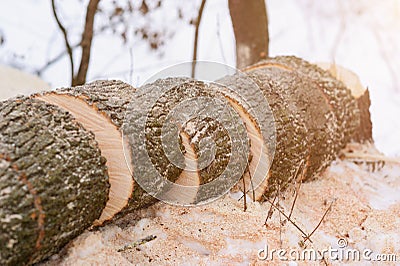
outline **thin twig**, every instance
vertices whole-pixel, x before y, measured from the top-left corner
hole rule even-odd
[[[312,236],[322,223],[322,222],[327,214],[331,209],[333,205],[333,204],[336,200],[336,199],[332,201],[330,205],[327,209],[317,225],[311,233],[306,237],[305,236],[304,242],[310,239],[311,235]]]
[[[130,249],[135,248],[146,243],[151,241],[157,238],[158,237],[154,235],[150,235],[144,238],[127,245],[126,245],[121,248],[117,250],[117,252],[121,252]]]
[[[57,62],[67,54],[69,53],[66,51],[62,51],[62,52],[58,54],[58,55],[51,59],[44,65],[34,72],[36,73],[36,74],[40,76],[45,70],[53,64]],[[79,44],[77,44],[71,47],[73,50],[81,45]]]
[[[267,198],[263,195],[264,199],[269,202],[272,206],[280,212],[286,219],[302,233],[304,238],[308,240],[312,243],[310,236],[307,235],[295,222],[290,219],[289,218],[285,213],[281,210],[273,203]]]
[[[328,266],[329,265],[325,257],[324,258],[324,254],[320,253],[322,252],[318,250],[318,253],[321,257],[322,255],[321,260],[324,264],[324,265]]]
[[[250,165],[249,161],[250,163],[253,159],[253,157],[250,153],[249,158],[247,165],[247,169],[249,176],[250,184],[253,198],[253,202],[255,202],[255,190],[253,181],[252,176],[250,170]],[[250,191],[250,188],[249,189]]]
[[[202,17],[204,9],[206,2],[206,0],[202,0],[199,10],[198,15],[195,26],[194,46],[193,50],[192,69],[191,77],[194,78],[195,76],[195,72],[197,56],[198,44],[199,34],[199,30]]]
[[[269,210],[267,214],[266,220],[265,220],[264,224],[267,225],[268,218],[269,220],[272,217],[273,213],[273,206],[271,203]],[[272,203],[275,203],[275,201],[278,195],[278,193],[275,193],[274,199],[273,199]]]
[[[282,247],[282,242],[283,244],[282,237],[282,225],[283,227],[282,220],[282,216],[280,211],[279,214],[279,225],[280,223],[279,230],[279,239],[280,247]],[[280,194],[281,190],[280,188],[280,184],[278,184],[278,190],[277,205],[279,209],[280,206]]]
[[[243,187],[244,195],[243,193],[244,197],[244,211],[246,211],[247,207],[246,191],[246,187],[245,180],[244,176],[242,177],[243,183]]]
[[[70,61],[71,73],[71,85],[74,79],[74,66],[73,51],[69,41],[68,38],[67,30],[66,29],[62,24],[59,18],[57,13],[55,4],[55,0],[51,0],[53,15],[56,21],[59,28],[63,34],[64,38],[64,41],[66,46]]]
[[[373,161],[371,162],[378,161],[384,161],[386,162],[400,164],[400,158],[391,157],[387,157],[379,154],[369,154],[353,152],[352,153],[346,152],[343,153],[343,154],[346,159],[358,159],[366,162]]]
[[[294,200],[293,200],[289,215],[287,216],[290,218],[293,212],[295,204],[297,200],[298,195],[300,190],[301,184],[304,176],[304,172],[303,172],[299,181],[298,180],[299,184],[296,188],[295,195],[295,196]],[[300,173],[300,169],[301,169],[304,163],[304,160],[302,160],[299,165],[296,171],[295,175],[295,179],[296,181],[299,173]]]

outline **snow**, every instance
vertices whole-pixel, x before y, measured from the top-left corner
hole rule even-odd
[[[7,66],[0,65],[0,100],[7,99],[13,97],[17,95],[28,95],[34,92],[45,90],[50,88],[49,85],[38,77]]]
[[[247,210],[243,212],[243,201],[235,199],[233,195],[227,195],[209,204],[193,208],[173,206],[160,202],[148,208],[129,215],[116,222],[95,230],[86,232],[75,239],[60,253],[41,265],[62,265],[93,264],[112,265],[118,262],[124,265],[146,265],[150,263],[157,265],[262,265],[267,262],[258,259],[258,252],[267,246],[270,251],[281,249],[288,251],[293,250],[301,253],[304,249],[299,244],[303,239],[303,234],[289,222],[282,224],[283,218],[276,209],[265,227],[265,219],[271,204],[247,201]],[[356,249],[360,251],[370,249],[375,254],[397,254],[398,261],[400,252],[400,236],[399,231],[400,219],[397,215],[400,211],[400,201],[393,201],[386,197],[386,191],[380,188],[400,187],[399,173],[400,163],[388,163],[376,172],[367,171],[363,165],[357,165],[348,160],[338,160],[315,181],[302,184],[291,219],[308,235],[314,230],[331,201],[335,200],[331,209],[311,237],[313,243],[307,242],[307,251],[312,249],[321,251],[329,248],[343,250]],[[288,214],[295,195],[290,191],[286,191],[279,202],[282,211]],[[122,247],[151,235],[157,236],[153,240],[122,252],[117,251]],[[327,258],[328,264],[339,265],[346,263],[353,265],[365,265],[366,261],[333,261]],[[368,185],[358,185],[369,183],[373,185],[380,179],[380,187],[373,196]],[[375,208],[373,199],[379,196],[386,208]],[[292,261],[290,265],[308,265],[314,261]],[[275,258],[270,265],[283,265],[275,253]],[[340,249],[338,245],[346,241],[346,248]]]

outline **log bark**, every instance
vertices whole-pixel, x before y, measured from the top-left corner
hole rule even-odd
[[[370,103],[367,89],[360,87],[360,82],[354,82],[348,87],[334,76],[340,76],[334,71],[326,71],[302,59],[291,56],[280,56],[262,61],[243,70],[257,82],[271,104],[276,118],[277,132],[277,153],[269,173],[270,181],[264,195],[269,196],[281,189],[285,189],[296,178],[304,181],[313,179],[327,167],[337,156],[340,150],[344,148],[348,142],[359,142],[372,141],[372,127],[369,110]],[[302,134],[295,132],[292,136],[286,132],[293,132],[283,128],[288,122],[282,119],[287,112],[290,122],[298,132],[301,128]],[[278,94],[282,100],[269,100],[273,94]],[[342,75],[344,82],[350,79]],[[301,169],[299,176],[295,175]]]
[[[92,224],[93,220],[99,216],[107,201],[109,188],[107,169],[105,165],[105,158],[101,156],[101,152],[92,133],[83,128],[71,115],[57,107],[37,100],[26,98],[8,100],[0,103],[0,233],[0,265],[15,265],[36,263],[54,253]]]
[[[317,65],[323,69],[327,71],[334,77],[345,84],[347,88],[351,88],[353,97],[356,98],[358,108],[360,112],[360,124],[353,136],[351,140],[355,142],[364,143],[373,143],[372,130],[372,126],[371,115],[369,110],[371,104],[369,90],[363,87],[359,78],[356,74],[349,70],[339,66],[335,64],[319,63]]]
[[[248,84],[240,74],[229,76],[211,84],[184,78],[163,79],[136,89],[120,81],[99,81],[79,87],[65,88],[0,103],[0,241],[6,244],[0,247],[0,264],[33,264],[53,254],[69,241],[91,225],[98,226],[155,202],[158,193],[146,193],[137,183],[136,170],[147,171],[144,159],[136,151],[145,150],[158,174],[149,173],[141,182],[164,191],[169,200],[191,204],[206,202],[222,194],[241,178],[245,181],[238,186],[256,200],[261,200],[287,188],[296,181],[312,180],[336,158],[340,150],[350,141],[364,141],[370,132],[368,97],[364,89],[355,93],[326,71],[301,59],[293,57],[279,57],[268,59],[245,69],[248,78],[258,85],[262,94],[269,102],[274,121],[268,115],[258,120],[256,107],[263,100],[254,95],[246,95],[256,104],[252,106],[241,98]],[[273,122],[276,129],[276,149],[274,158],[269,143],[262,136],[264,126],[271,127]],[[183,193],[166,181],[177,184],[193,186],[193,190]],[[212,98],[224,104],[207,112],[207,102]],[[186,112],[186,118],[179,112],[171,112],[181,104]],[[202,165],[202,159],[210,155],[215,155],[211,163]],[[176,128],[164,136],[162,127],[166,125]],[[249,143],[249,150],[238,149],[242,143]],[[142,132],[145,137],[143,143],[135,137]],[[160,91],[164,93],[153,102],[154,94]],[[223,106],[229,107],[232,112],[226,115]],[[143,122],[145,130],[134,126]],[[237,136],[229,135],[233,129],[237,130]],[[197,99],[196,103],[185,102],[193,98]],[[168,146],[175,143],[178,150]],[[171,155],[166,147],[176,152]],[[269,169],[267,176],[260,174]],[[275,136],[271,132],[267,139]],[[199,98],[207,98],[204,103]]]
[[[214,117],[218,117],[224,121],[224,129],[213,119],[207,119],[210,114],[205,101],[217,98],[224,102],[224,96],[211,87],[202,82],[191,79],[173,78],[157,81],[144,87],[132,100],[133,109],[128,112],[126,118],[127,122],[124,131],[130,144],[137,149],[147,150],[152,163],[156,167],[157,173],[152,173],[150,178],[143,180],[142,186],[159,188],[153,192],[153,196],[166,200],[172,203],[191,204],[209,199],[228,191],[231,186],[239,180],[239,175],[246,166],[247,162],[246,153],[236,158],[230,156],[232,150],[238,149],[239,141],[246,137],[246,130],[242,127],[240,138],[229,138],[226,131],[238,129],[236,124],[224,115],[223,106],[219,107],[213,104],[208,104],[213,106],[212,112]],[[200,158],[211,153],[212,146],[201,147],[200,142],[207,139],[211,140],[216,144],[214,161],[204,166],[197,165],[195,170],[185,169],[185,147],[191,146],[189,153],[195,153],[195,158]],[[197,186],[206,184],[216,180],[222,174],[224,182],[216,186],[210,185],[187,194],[173,190],[169,192],[169,188],[173,189],[166,180],[173,182],[178,182],[186,179],[188,175],[192,175],[192,185]],[[182,112],[175,113],[173,117],[174,121],[168,120],[168,114],[179,105],[190,99],[197,99],[196,103],[189,101],[187,106],[182,107]],[[132,149],[133,164],[138,168],[145,165],[145,158]],[[175,123],[174,129],[168,131],[167,135],[163,136],[163,125]],[[143,144],[138,137],[143,129],[147,137]],[[149,103],[159,91],[166,91],[153,103]],[[141,124],[137,121],[147,118],[144,129],[134,125]],[[230,161],[230,172],[222,173]],[[148,116],[140,111],[146,110],[151,105]],[[180,150],[171,146],[177,142]],[[165,150],[173,152],[168,157]],[[137,172],[149,174],[146,169],[142,171]],[[197,119],[202,116],[206,119]]]
[[[69,88],[62,88],[52,92],[46,92],[34,95],[35,98],[57,106],[71,113],[84,127],[93,132],[104,157],[107,159],[108,172],[110,176],[110,198],[100,217],[94,221],[94,225],[101,225],[117,216],[148,205],[155,202],[155,199],[144,192],[139,186],[135,185],[131,170],[133,166],[131,162],[131,158],[126,158],[127,153],[123,149],[129,149],[129,144],[123,139],[122,128],[127,110],[128,106],[132,102],[135,90],[132,86],[120,81],[97,81],[86,85]]]

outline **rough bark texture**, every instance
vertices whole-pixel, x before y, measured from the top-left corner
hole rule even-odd
[[[355,133],[353,135],[352,141],[358,142],[361,143],[369,142],[373,142],[372,131],[372,124],[371,115],[369,109],[371,105],[370,94],[368,88],[363,95],[357,99],[357,104],[360,111],[360,125],[357,129]]]
[[[255,120],[257,104],[252,106],[247,103],[262,101],[254,95],[246,95],[247,102],[240,100],[248,84],[241,75],[233,75],[218,81],[219,85],[212,85],[190,79],[180,78],[171,78],[160,80],[136,90],[121,81],[99,81],[80,87],[60,89],[54,92],[48,92],[28,98],[13,99],[0,103],[0,242],[6,244],[0,247],[0,264],[34,263],[55,253],[70,240],[98,219],[106,205],[110,182],[112,191],[112,172],[104,157],[106,143],[98,136],[107,133],[98,128],[89,133],[91,119],[84,119],[72,109],[76,99],[83,103],[79,110],[93,111],[108,119],[100,121],[112,125],[118,132],[115,140],[122,140],[122,133],[127,139],[133,170],[147,171],[143,158],[136,153],[139,149],[146,151],[159,176],[145,175],[144,183],[161,189],[168,185],[165,181],[181,182],[186,170],[185,152],[191,153],[192,158],[201,158],[215,152],[215,160],[202,168],[201,160],[195,159],[197,174],[195,184],[210,184],[216,180],[217,186],[202,187],[195,191],[194,202],[201,202],[220,194],[231,186],[226,183],[240,178],[247,165],[251,168],[253,158],[257,157],[256,150],[235,150],[240,142],[248,142],[246,132],[257,135],[265,123],[271,128],[271,120]],[[370,128],[367,93],[356,98],[340,81],[316,66],[294,57],[279,57],[266,60],[246,69],[246,73],[259,87],[261,92],[268,101],[275,118],[276,136],[276,152],[270,171],[254,198],[258,200],[275,194],[279,189],[283,190],[297,179],[311,179],[326,168],[346,143],[369,136]],[[125,204],[112,212],[111,219],[146,206],[157,201],[135,184],[126,188]],[[202,105],[201,98],[220,100],[224,105],[239,113],[233,116],[225,116],[222,107],[214,106],[209,110]],[[164,148],[174,142],[179,149],[172,149],[175,153],[168,157]],[[163,126],[176,123],[176,129],[163,136]],[[179,112],[169,117],[170,112],[182,104],[187,113],[183,115]],[[259,146],[263,139],[250,138],[250,147]],[[264,159],[272,159],[268,143],[261,143],[267,146]],[[232,129],[238,130],[236,138],[227,132]],[[144,134],[145,138],[141,141],[135,138],[135,134]],[[62,105],[51,97],[62,98]],[[170,158],[175,158],[180,165],[173,164]],[[143,122],[144,129],[134,126]],[[64,101],[71,97],[71,105]],[[211,140],[216,146],[210,145],[206,141]],[[220,119],[210,119],[210,114]],[[195,98],[193,103],[184,101]],[[229,172],[217,180],[229,168]],[[241,127],[239,120],[245,121]],[[246,191],[251,188],[246,184]]]
[[[86,85],[69,88],[61,88],[53,92],[43,93],[41,95],[67,95],[81,99],[86,102],[88,106],[95,109],[99,113],[107,117],[110,121],[120,132],[122,135],[122,128],[127,110],[128,107],[132,102],[133,97],[136,90],[131,86],[123,82],[114,80],[108,81],[97,81]],[[114,215],[118,218],[124,214],[149,205],[155,202],[155,199],[143,191],[140,186],[134,185],[133,189],[130,194],[130,198],[126,199],[128,202],[123,209],[119,209]],[[98,221],[97,225],[101,224],[105,221]],[[35,96],[40,98],[40,95]],[[73,106],[68,107],[73,109]],[[106,158],[109,160],[113,158]]]
[[[267,99],[275,120],[270,120],[267,116],[265,120],[258,120],[257,122],[264,126],[268,133],[275,128],[276,135],[267,136],[267,141],[272,137],[276,137],[275,145],[269,146],[271,143],[263,143],[267,146],[266,150],[269,158],[274,157],[272,165],[267,177],[261,177],[266,179],[266,183],[256,190],[255,199],[260,200],[264,194],[269,194],[276,191],[278,185],[283,190],[294,178],[297,166],[301,165],[301,160],[308,157],[309,152],[307,148],[307,131],[303,117],[297,117],[292,103],[288,104],[287,99],[283,94],[279,93],[278,87],[264,76],[255,74],[248,76],[254,80],[261,90],[263,94],[260,98],[250,95],[245,98],[256,106],[261,105],[263,96]],[[248,77],[242,75],[234,75],[220,80],[219,83],[223,84],[235,91],[240,92],[241,88],[249,85]],[[259,112],[261,111],[250,108],[234,94],[230,96],[248,111],[251,117],[255,117],[254,111]],[[251,182],[247,182],[246,187],[241,186],[241,189],[249,190],[252,196],[251,188]],[[249,164],[252,163],[253,158],[249,158]],[[275,147],[275,154],[270,152]],[[263,190],[268,187],[268,192]],[[252,146],[258,143],[251,143]]]
[[[369,110],[371,105],[369,90],[363,87],[359,78],[356,74],[349,70],[335,64],[329,64],[319,63],[318,65],[322,68],[328,72],[338,80],[344,83],[346,87],[351,88],[352,94],[356,99],[359,112],[359,117],[360,123],[358,127],[352,136],[351,141],[355,142],[364,143],[373,143],[372,132],[372,126],[371,115]]]
[[[17,265],[37,262],[53,254],[72,239],[81,233],[99,216],[107,201],[109,187],[107,170],[105,166],[105,159],[101,154],[93,135],[76,122],[71,115],[54,106],[35,100],[23,98],[10,100],[0,103],[0,222],[0,265]]]
[[[350,90],[341,82],[337,80],[327,72],[299,58],[286,56],[267,59],[245,69],[246,73],[257,82],[272,106],[277,122],[277,152],[270,173],[271,177],[266,195],[269,196],[272,192],[277,191],[277,186],[283,189],[296,178],[295,173],[300,170],[299,178],[304,181],[313,178],[317,174],[324,170],[337,155],[340,150],[350,141],[355,139],[357,131],[360,127],[360,112],[356,100],[352,95]],[[292,136],[288,135],[286,130],[280,130],[288,121],[281,121],[282,113],[288,113],[290,124],[296,125],[296,130],[303,129],[303,135],[296,133]],[[270,99],[275,93],[282,98],[280,109],[275,107],[280,101]],[[365,112],[369,113],[368,108]]]
[[[302,126],[306,134],[303,139],[306,144],[304,149],[309,149],[309,154],[317,157],[321,156],[321,162],[315,162],[319,165],[324,161],[330,160],[334,152],[328,147],[336,142],[330,143],[327,140],[333,140],[336,124],[336,120],[333,114],[321,92],[311,84],[297,75],[278,68],[271,68],[269,69],[259,69],[251,71],[251,76],[259,85],[263,87],[267,84],[272,87],[271,90],[275,93],[279,94],[283,99],[282,103],[287,113],[289,113],[293,120],[298,120],[297,124]],[[289,139],[289,144],[282,143],[283,145],[288,146],[296,145],[299,141],[295,139],[293,140]],[[263,89],[266,97],[268,98],[271,91]],[[275,113],[275,116],[280,116],[280,113]],[[304,160],[306,157],[301,156]]]
[[[237,62],[236,64],[238,68],[243,68],[258,62],[259,60],[264,59],[268,56],[269,35],[268,30],[268,20],[265,2],[264,0],[254,0],[250,1],[246,0],[229,0],[229,8],[236,41],[236,52]]]
[[[296,72],[304,78],[310,80],[318,85],[331,105],[337,119],[338,128],[337,132],[341,147],[343,148],[345,144],[353,139],[356,129],[359,129],[360,123],[360,118],[359,109],[351,92],[342,82],[338,80],[328,72],[300,58],[292,56],[278,56],[280,57],[269,58],[268,60],[260,62],[248,68],[249,69],[270,65],[279,68],[284,68]]]
[[[216,143],[216,155],[212,163],[204,167],[200,166],[198,173],[199,185],[207,184],[224,174],[223,179],[215,182],[221,182],[221,185],[201,188],[195,201],[199,202],[220,194],[222,190],[226,191],[241,177],[237,174],[242,172],[247,163],[246,153],[239,158],[231,158],[232,150],[240,144],[234,142],[242,141],[246,137],[244,127],[240,138],[232,139],[227,135],[226,130],[237,130],[237,124],[233,121],[229,121],[222,107],[213,106],[212,113],[224,122],[224,129],[213,119],[206,121],[210,110],[201,107],[200,98],[210,100],[218,97],[224,102],[223,95],[218,96],[217,92],[203,82],[187,79],[176,78],[157,81],[144,87],[134,96],[132,108],[127,114],[124,132],[128,138],[130,143],[135,145],[143,145],[142,149],[147,150],[150,158],[159,175],[143,180],[145,186],[158,187],[157,192],[164,193],[164,186],[168,186],[165,179],[175,182],[182,173],[183,167],[179,167],[171,162],[171,158],[179,165],[184,164],[184,149],[179,132],[184,131],[186,132],[198,158],[205,156],[211,153],[210,141]],[[190,119],[186,122],[181,113],[177,113],[174,121],[167,120],[171,111],[179,105],[190,99],[195,99],[192,106],[183,106],[182,111],[189,117],[204,117],[204,119]],[[142,129],[136,126],[140,120],[147,118],[139,111],[144,110],[151,105],[144,128],[146,137],[145,143],[137,143],[137,137]],[[133,164],[138,168],[142,167],[144,158],[138,155],[132,149],[132,156]],[[163,136],[163,125],[176,121],[176,129]],[[227,167],[230,159],[235,166],[228,172],[222,173]],[[151,102],[158,91],[164,91],[153,104]],[[181,150],[169,145],[178,142]],[[204,140],[208,143],[200,148],[200,142]],[[165,150],[174,151],[167,157]],[[154,197],[163,197],[155,193]]]

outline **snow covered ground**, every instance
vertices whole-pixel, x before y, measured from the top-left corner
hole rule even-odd
[[[267,1],[270,24],[270,55],[296,55],[315,62],[334,62],[352,70],[359,75],[363,85],[371,90],[372,105],[371,109],[374,128],[374,138],[379,149],[391,156],[400,156],[400,59],[400,2],[393,0],[380,1],[374,0],[346,1],[285,0],[281,1]],[[104,78],[118,78],[137,86],[142,84],[152,75],[165,67],[191,59],[194,27],[174,20],[176,5],[182,6],[185,13],[195,16],[200,1],[189,1],[182,5],[180,1],[168,0],[163,12],[158,12],[153,19],[153,27],[163,27],[168,26],[176,30],[173,38],[169,40],[163,49],[163,57],[158,53],[151,52],[147,45],[139,41],[123,46],[118,38],[108,35],[97,36],[94,41],[94,50],[88,76],[89,80]],[[0,5],[0,29],[4,34],[6,39],[4,45],[0,47],[0,63],[25,68],[30,71],[44,65],[47,60],[54,57],[64,49],[62,36],[56,27],[51,12],[50,0],[33,0],[7,1],[1,0]],[[198,59],[220,62],[235,66],[234,38],[227,6],[227,0],[214,0],[207,2],[201,26]],[[85,11],[78,0],[58,2],[62,18],[66,26],[72,28],[71,41],[76,44],[79,40],[78,36],[83,20]],[[68,61],[66,57],[43,74],[43,79],[50,83],[52,87],[68,86],[70,77]]]
[[[285,219],[276,209],[265,227],[265,220],[271,204],[247,201],[247,210],[243,213],[243,200],[238,201],[238,195],[230,194],[209,204],[193,208],[173,206],[160,202],[151,207],[128,215],[116,222],[96,230],[85,232],[74,240],[58,254],[51,257],[43,266],[68,265],[264,265],[326,265],[377,265],[377,260],[385,257],[387,265],[399,265],[400,259],[400,219],[397,215],[400,211],[400,195],[394,191],[400,187],[399,171],[400,163],[388,163],[373,173],[366,165],[357,165],[348,160],[337,160],[315,181],[302,184],[291,219],[300,230],[289,222],[281,223]],[[285,214],[289,215],[295,195],[288,190],[278,203]],[[301,259],[303,252],[309,251],[320,252],[327,249],[336,250],[330,255],[325,253],[325,262],[318,259]],[[332,206],[320,225],[311,236],[312,243],[308,241],[303,246],[304,238],[300,229],[307,235],[314,231],[328,207]],[[279,259],[276,250],[285,250],[286,261]],[[268,255],[259,251],[268,247]],[[352,147],[356,152],[358,147]],[[151,239],[146,242],[141,239]]]

